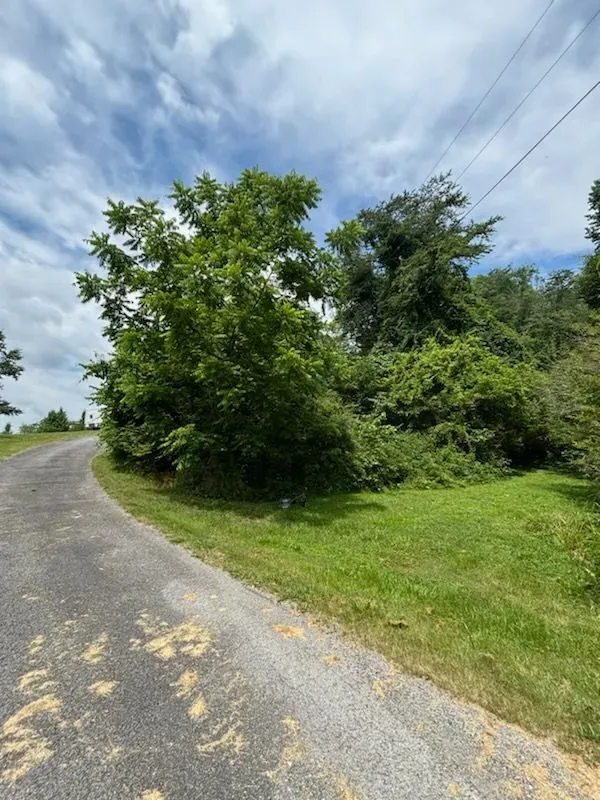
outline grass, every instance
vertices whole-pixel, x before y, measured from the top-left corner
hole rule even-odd
[[[95,473],[106,490],[134,515],[163,529],[173,541],[184,544],[194,553],[250,583],[261,586],[326,619],[335,619],[364,644],[376,648],[404,670],[430,678],[442,687],[536,733],[548,735],[563,746],[600,762],[600,617],[586,558],[586,543],[599,536],[588,483],[556,472],[538,471],[486,485],[438,490],[404,490],[316,499],[309,507],[283,512],[273,505],[198,500],[144,477],[117,471],[105,455],[94,460]]]
[[[74,431],[55,433],[12,434],[10,435],[0,434],[0,461],[20,452],[40,445],[47,444],[76,437],[93,434],[93,431]]]

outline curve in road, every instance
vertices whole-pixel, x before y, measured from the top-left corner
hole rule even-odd
[[[356,648],[308,618],[206,565],[128,515],[104,494],[91,473],[90,460],[97,446],[91,439],[77,439],[23,453],[0,464],[0,797],[21,799],[100,800],[229,800],[233,798],[347,800],[470,798],[548,798],[581,800],[595,796],[594,775],[553,748],[495,720],[477,708],[459,704],[427,682],[397,674],[379,655]]]

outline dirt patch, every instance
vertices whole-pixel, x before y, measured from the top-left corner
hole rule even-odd
[[[198,683],[198,676],[197,671],[189,670],[184,672],[183,672],[176,682],[172,686],[176,688],[176,693],[177,697],[182,698],[188,697],[194,690]]]

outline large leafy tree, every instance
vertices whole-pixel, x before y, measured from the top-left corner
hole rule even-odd
[[[594,248],[594,252],[586,257],[578,279],[578,286],[581,296],[590,308],[596,310],[600,309],[600,179],[597,179],[593,184],[589,193],[586,236]]]
[[[408,349],[439,333],[462,334],[472,325],[471,290],[468,272],[470,267],[491,250],[490,240],[499,216],[479,222],[465,221],[470,198],[446,174],[432,178],[417,190],[407,190],[372,208],[360,212],[357,218],[330,235],[330,241],[339,251],[342,260],[344,278],[338,300],[339,319],[343,329],[362,351],[367,351],[377,344]]]
[[[7,377],[17,379],[22,372],[23,368],[20,362],[22,357],[20,350],[7,348],[4,332],[0,331],[0,393],[3,385],[2,378]],[[15,415],[21,413],[19,409],[12,405],[0,395],[0,415]]]
[[[221,184],[204,173],[191,188],[175,182],[172,195],[175,213],[167,216],[155,201],[140,200],[133,205],[111,201],[105,214],[109,232],[92,234],[90,243],[103,271],[77,275],[82,300],[99,302],[113,354],[88,365],[88,374],[97,380],[96,400],[103,409],[102,433],[114,455],[130,463],[152,469],[176,467],[206,491],[216,493],[250,490],[261,493],[307,485],[329,486],[337,462],[350,447],[342,405],[329,386],[336,353],[323,332],[323,320],[312,307],[330,294],[335,271],[331,255],[319,246],[304,224],[321,195],[317,183],[294,173],[279,178],[255,169],[244,171],[236,183]]]

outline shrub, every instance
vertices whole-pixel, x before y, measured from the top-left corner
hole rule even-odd
[[[490,352],[476,336],[469,336],[444,343],[431,338],[422,349],[397,355],[386,389],[379,402],[379,408],[388,423],[407,430],[429,432],[439,446],[450,445],[471,454],[480,461],[508,458],[512,462],[530,462],[543,455],[546,449],[546,413],[540,398],[543,376],[527,363],[516,364]]]
[[[412,431],[403,431],[393,426],[384,424],[373,418],[357,418],[352,426],[355,446],[348,488],[379,490],[389,486],[405,483],[423,487],[482,482],[499,477],[507,472],[506,463],[499,459],[491,459],[485,464],[478,461],[473,453],[465,452],[448,443],[441,445],[429,434]]]

